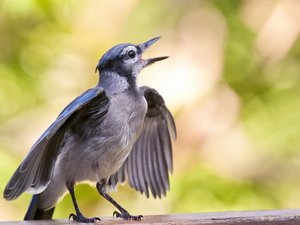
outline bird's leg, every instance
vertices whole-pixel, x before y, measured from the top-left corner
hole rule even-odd
[[[72,200],[76,213],[76,215],[72,213],[70,214],[69,219],[71,219],[71,217],[74,221],[86,223],[95,223],[97,221],[101,221],[100,218],[97,217],[89,218],[84,217],[82,213],[81,213],[76,200],[74,189],[74,182],[67,182],[66,185],[69,192],[71,196]]]
[[[100,194],[102,196],[112,204],[120,211],[114,211],[113,214],[115,216],[118,218],[122,218],[126,220],[140,220],[144,217],[141,215],[137,216],[133,216],[129,214],[127,210],[126,210],[115,201],[111,196],[106,193],[106,182],[100,181],[102,182],[98,182],[96,186],[98,191]]]

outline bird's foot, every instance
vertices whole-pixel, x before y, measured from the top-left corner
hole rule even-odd
[[[143,217],[142,215],[134,216],[130,215],[126,210],[122,210],[121,213],[117,211],[115,211],[113,212],[113,216],[118,217],[116,218],[121,218],[125,220],[135,220],[140,221]]]
[[[102,220],[98,217],[87,218],[85,217],[81,214],[76,215],[72,213],[71,213],[69,217],[69,219],[72,219],[73,221],[85,223],[94,223],[100,221]]]

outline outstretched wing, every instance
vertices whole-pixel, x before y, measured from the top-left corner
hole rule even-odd
[[[116,186],[118,182],[123,182],[126,180],[129,182],[130,186],[149,197],[149,192],[151,192],[154,198],[158,197],[160,198],[166,195],[166,191],[169,190],[169,172],[172,173],[173,160],[172,157],[172,148],[171,137],[176,140],[176,129],[173,117],[166,106],[162,97],[157,91],[151,88],[145,86],[141,88],[148,105],[148,108],[140,137],[135,144],[130,154],[122,166],[117,173],[109,178],[108,185],[112,187]]]
[[[33,146],[26,157],[15,172],[8,183],[4,191],[4,198],[8,200],[14,199],[21,195],[25,191],[31,191],[35,193],[39,193],[46,188],[50,180],[52,172],[58,152],[66,131],[73,124],[79,122],[83,116],[97,117],[97,121],[102,121],[108,109],[109,101],[105,93],[102,88],[97,87],[88,90],[71,102],[60,114],[54,122],[42,135]],[[98,109],[97,113],[90,111],[96,108]]]

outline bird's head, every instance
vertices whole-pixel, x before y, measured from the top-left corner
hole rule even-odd
[[[118,74],[121,76],[136,76],[141,70],[147,66],[152,64],[155,62],[169,58],[165,56],[147,59],[142,59],[142,55],[145,51],[147,49],[157,41],[161,37],[157,37],[150,40],[140,44],[135,45],[130,43],[120,44],[113,47],[106,52],[99,61],[99,62],[96,68],[100,73],[107,71],[108,72],[113,72]]]

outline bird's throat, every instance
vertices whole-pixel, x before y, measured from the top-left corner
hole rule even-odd
[[[99,81],[98,86],[102,87],[107,93],[114,94],[120,93],[128,89],[130,89],[134,90],[137,88],[136,79],[136,75],[130,74],[123,74],[121,75],[117,73],[113,72],[105,71],[100,74],[100,77]]]

